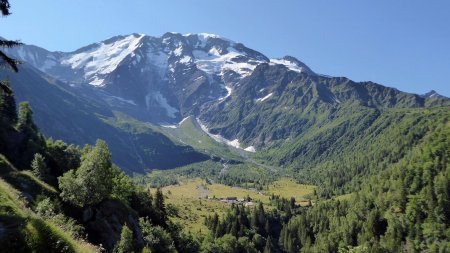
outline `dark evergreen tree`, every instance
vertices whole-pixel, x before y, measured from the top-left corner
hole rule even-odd
[[[17,120],[17,116],[16,105],[13,92],[9,85],[9,81],[0,81],[0,85],[2,85],[3,89],[0,89],[0,126],[3,127],[9,127],[16,124]]]
[[[161,188],[158,188],[156,191],[155,196],[153,200],[153,208],[155,209],[156,215],[156,221],[155,219],[156,224],[157,224],[164,227],[167,225],[165,221],[166,221],[167,216],[166,214],[166,210],[163,192],[162,192]]]
[[[29,103],[27,102],[21,102],[19,106],[17,129],[21,132],[29,136],[29,135],[36,134],[37,132],[37,127],[34,122],[33,119],[33,112]]]
[[[17,66],[20,62],[7,56],[1,49],[0,51],[0,66],[4,67],[7,66],[14,70],[16,73],[18,70]],[[10,5],[8,0],[0,0],[0,10],[2,14],[2,16],[7,16],[11,14],[9,10],[10,9]],[[18,46],[22,43],[15,41],[0,39],[0,48],[9,48],[17,46]],[[12,95],[12,92],[7,82],[5,81],[0,81],[0,89],[6,94],[10,96]],[[1,100],[0,102],[0,108],[1,106]]]
[[[266,245],[265,245],[263,253],[272,253],[272,247],[273,249],[272,240],[271,236],[268,236],[266,240]]]
[[[134,252],[133,245],[133,235],[132,231],[128,228],[127,224],[125,224],[122,226],[121,237],[116,246],[114,249],[114,253],[130,253]]]
[[[32,162],[31,167],[33,174],[42,180],[47,180],[49,176],[50,175],[49,170],[45,161],[45,159],[41,154],[37,153],[36,153]]]
[[[0,66],[5,66],[9,67],[15,71],[15,72],[19,71],[17,65],[21,63],[20,62],[8,56],[1,50],[0,51]],[[11,14],[10,11],[10,5],[8,0],[0,0],[0,9],[2,16],[7,16]],[[8,48],[18,46],[22,44],[17,41],[15,41],[0,39],[0,48]],[[5,90],[6,85],[5,87],[4,83],[0,82],[0,88]]]
[[[36,153],[45,154],[45,139],[39,131],[33,120],[33,112],[28,102],[22,102],[19,106],[18,119],[16,128],[20,135],[20,141],[17,146],[17,150],[15,154],[12,154],[12,159],[15,163],[18,168],[23,169],[28,169]]]

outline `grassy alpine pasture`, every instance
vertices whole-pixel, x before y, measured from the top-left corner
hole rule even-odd
[[[242,159],[237,150],[237,149],[218,142],[213,139],[201,129],[196,120],[192,117],[188,117],[181,122],[182,123],[175,127],[160,127],[160,131],[165,134],[174,141],[185,145],[189,145],[198,150],[205,153],[222,157],[228,159],[240,160]]]
[[[254,203],[260,201],[264,203],[266,208],[270,209],[270,197],[272,194],[287,198],[294,197],[299,205],[306,205],[308,196],[312,195],[314,191],[315,186],[298,184],[294,180],[286,178],[279,179],[271,184],[264,190],[259,191],[255,189],[246,189],[238,187],[233,187],[217,183],[209,184],[206,181],[199,178],[191,179],[184,178],[179,180],[179,184],[168,186],[162,188],[163,192],[166,197],[166,203],[178,209],[178,215],[173,219],[177,222],[179,222],[189,231],[195,233],[204,233],[208,230],[204,224],[204,218],[216,212],[220,216],[226,212],[231,206],[231,204],[222,202],[219,199],[228,197],[245,198],[250,197]]]

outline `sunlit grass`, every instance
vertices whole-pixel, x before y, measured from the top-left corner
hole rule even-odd
[[[294,197],[298,202],[308,200],[304,197],[313,194],[315,186],[309,185],[299,184],[294,181],[294,180],[286,178],[282,178],[282,179],[276,181],[269,185],[269,189],[267,191],[268,193],[281,196],[281,197],[288,198]]]
[[[166,197],[166,203],[173,205],[178,208],[178,217],[171,218],[175,221],[180,223],[189,231],[196,233],[203,233],[208,230],[204,224],[204,218],[215,213],[222,215],[231,207],[231,204],[221,202],[220,198],[232,197],[241,198],[245,198],[250,197],[253,202],[263,202],[270,210],[270,196],[273,194],[289,199],[292,197],[296,198],[298,204],[305,205],[308,203],[305,196],[312,194],[315,186],[298,184],[291,179],[285,178],[276,181],[269,185],[266,190],[259,191],[255,189],[246,189],[238,187],[233,187],[221,184],[207,184],[206,181],[199,178],[192,179],[182,178],[178,185],[173,185],[162,188],[163,193]]]
[[[27,207],[26,203],[19,191],[0,178],[0,220],[8,229],[4,231],[7,241],[1,241],[3,249],[12,250],[13,247],[16,250],[33,250],[33,252],[43,252],[43,250],[58,250],[65,249],[65,252],[98,252],[97,247],[83,241],[72,238],[72,237],[55,224],[48,220],[44,220]]]
[[[240,160],[241,158],[235,149],[231,148],[225,144],[219,143],[213,139],[204,132],[200,128],[193,117],[189,117],[188,119],[184,120],[182,124],[176,128],[172,128],[162,127],[159,129],[163,132],[174,141],[189,145],[200,151],[205,153],[217,155],[224,158]]]

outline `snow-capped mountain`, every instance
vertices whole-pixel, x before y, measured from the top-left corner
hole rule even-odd
[[[31,77],[19,73],[16,83],[24,82],[19,87],[28,87],[33,80],[41,80],[44,86],[45,80],[54,79],[55,86],[74,97],[73,102],[57,94],[53,94],[52,104],[48,105],[41,99],[46,95],[29,93],[27,99],[33,101],[38,115],[46,115],[40,119],[44,131],[52,135],[59,131],[62,139],[69,139],[80,136],[91,140],[97,138],[92,132],[98,133],[116,148],[115,153],[133,152],[140,166],[152,166],[163,157],[158,166],[167,168],[174,165],[170,159],[156,151],[155,142],[169,154],[172,149],[179,150],[177,161],[203,160],[205,156],[186,148],[174,148],[170,141],[161,137],[160,131],[179,127],[188,116],[196,129],[205,132],[216,141],[249,152],[264,152],[273,148],[282,147],[287,152],[281,160],[288,162],[301,157],[313,157],[326,154],[325,150],[332,144],[329,140],[347,139],[340,136],[355,125],[370,126],[383,112],[393,108],[414,108],[448,105],[450,100],[441,97],[434,92],[421,96],[407,93],[371,82],[354,82],[344,77],[333,77],[315,74],[310,68],[295,58],[288,56],[278,59],[270,59],[263,54],[231,40],[213,34],[189,34],[167,33],[160,37],[155,37],[139,34],[119,36],[81,48],[73,52],[51,52],[41,48],[27,45],[9,50],[8,54],[29,64]],[[318,140],[320,149],[304,147],[312,136]],[[174,142],[194,146],[191,140],[183,141],[172,136]],[[61,120],[48,121],[56,117],[47,115],[60,115]],[[98,122],[94,128],[90,121]],[[131,159],[123,158],[121,164]],[[87,114],[92,120],[84,120]],[[330,134],[334,136],[330,139],[325,138]],[[293,143],[295,150],[291,152]]]
[[[250,75],[259,64],[266,63],[273,65],[280,64],[293,71],[314,74],[307,66],[293,57],[288,56],[281,59],[270,59],[264,55],[241,44],[219,36],[205,33],[184,35],[176,33],[167,33],[160,37],[154,37],[141,34],[133,34],[125,36],[117,36],[101,42],[89,45],[72,52],[50,52],[39,47],[26,45],[16,49],[11,49],[9,53],[23,61],[27,62],[43,72],[76,88],[90,86],[115,106],[130,108],[136,107],[142,109],[136,111],[142,118],[156,122],[177,122],[184,116],[197,113],[205,104],[222,101],[229,96],[239,81]]]

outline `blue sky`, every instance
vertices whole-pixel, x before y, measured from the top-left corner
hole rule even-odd
[[[266,0],[155,0],[94,0],[84,1],[62,0],[20,1],[10,0],[13,14],[9,17],[0,19],[0,36],[21,40],[25,43],[34,44],[51,50],[71,51],[90,43],[100,41],[119,34],[140,33],[157,36],[167,32],[193,33],[202,32],[214,33],[242,43],[251,48],[259,51],[270,57],[295,56],[319,73],[335,76],[345,76],[357,81],[369,80],[408,92],[421,93],[434,89],[443,95],[450,96],[450,1],[396,0],[379,0],[375,1],[347,0],[282,0],[278,1]]]

